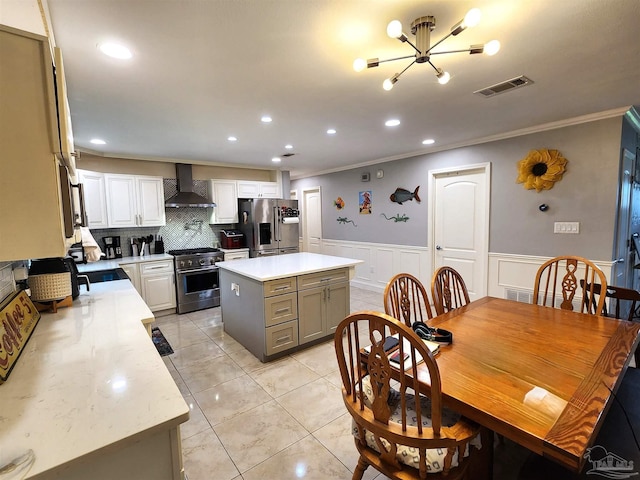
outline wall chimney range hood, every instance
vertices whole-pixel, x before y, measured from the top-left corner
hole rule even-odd
[[[216,204],[204,197],[193,192],[192,173],[192,165],[186,164],[176,164],[177,187],[178,193],[165,201],[165,207],[171,207],[175,208],[182,207],[198,207],[203,208],[216,206]]]

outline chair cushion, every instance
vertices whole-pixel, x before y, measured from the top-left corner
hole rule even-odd
[[[447,454],[446,448],[426,449],[427,473],[437,473],[442,471],[444,467],[444,461]],[[398,445],[396,457],[398,461],[413,468],[419,469],[419,450],[414,447]],[[400,393],[392,388],[389,393],[388,402],[393,409],[390,422],[401,423],[402,413],[400,402]],[[422,414],[422,425],[430,428],[432,424],[430,416],[431,408],[431,400],[427,397],[419,395]],[[418,419],[415,410],[414,396],[410,394],[405,395],[407,410],[407,425],[417,426]],[[362,385],[366,406],[371,407],[374,397],[369,376],[365,376],[362,381]],[[442,426],[452,426],[460,419],[461,415],[451,410],[443,408],[442,415]],[[374,450],[380,452],[373,433],[365,430],[365,437],[367,445]],[[480,434],[469,443],[478,449],[482,447]],[[456,451],[453,456],[451,468],[458,466],[458,452]],[[352,427],[354,437],[359,438],[358,428],[353,420]],[[388,449],[391,444],[381,437],[382,444]],[[464,452],[465,457],[469,455],[468,445]]]

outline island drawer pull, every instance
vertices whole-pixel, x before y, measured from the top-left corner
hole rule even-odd
[[[284,336],[277,339],[276,339],[275,343],[278,344],[279,344],[285,341],[290,341],[291,339],[291,334]]]
[[[288,312],[290,312],[290,308],[288,307],[284,307],[286,308],[281,308],[275,311],[274,313],[277,314]]]
[[[284,285],[286,286],[282,286],[274,288],[275,291],[277,291],[289,289],[291,288],[290,285]]]

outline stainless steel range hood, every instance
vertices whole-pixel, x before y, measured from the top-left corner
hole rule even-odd
[[[170,198],[165,203],[165,207],[199,207],[203,208],[216,206],[216,204],[204,197],[193,192],[192,177],[192,166],[188,164],[176,164],[177,187],[178,193]]]

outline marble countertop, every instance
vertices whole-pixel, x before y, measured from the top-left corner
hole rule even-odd
[[[353,267],[364,262],[360,260],[326,255],[311,253],[295,253],[293,254],[277,255],[235,260],[226,262],[219,262],[215,264],[221,268],[262,282],[282,278],[346,267]]]
[[[97,262],[91,262],[84,264],[77,264],[78,270],[80,274],[87,272],[115,269],[124,264],[141,263],[155,261],[166,260],[168,259],[173,260],[173,256],[166,253],[161,254],[154,254],[142,256],[134,256],[105,260],[101,260]]]
[[[161,429],[168,429],[188,420],[189,409],[141,322],[153,319],[153,314],[128,280],[92,284],[90,292],[82,292],[70,308],[60,308],[57,313],[44,313],[6,382],[0,386],[0,466],[32,449],[35,454],[35,461],[27,478],[46,472],[55,473],[57,469],[86,455],[97,453],[102,449],[124,447]]]

